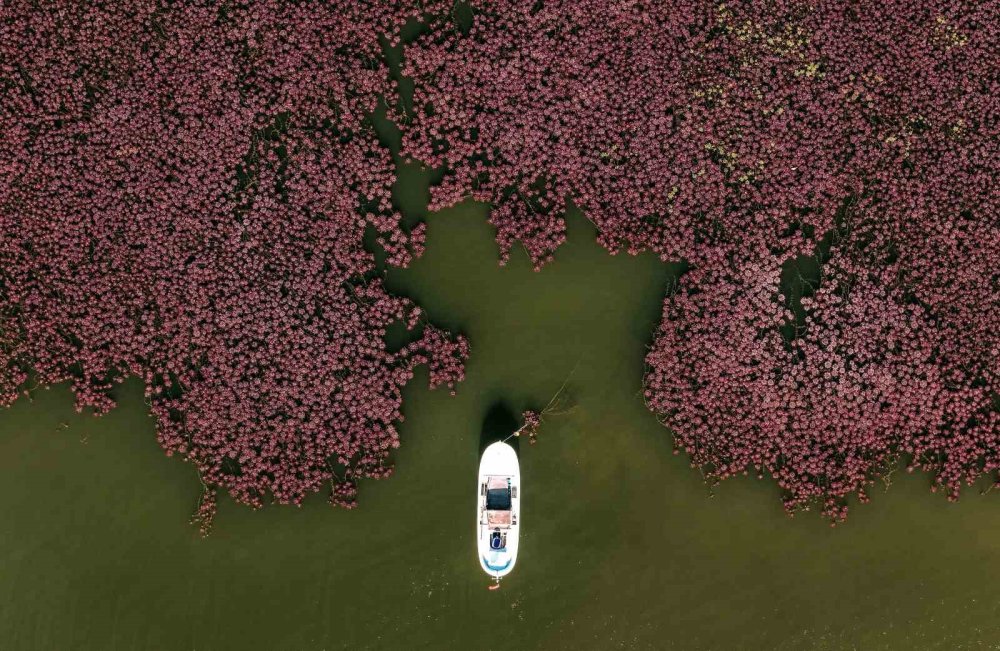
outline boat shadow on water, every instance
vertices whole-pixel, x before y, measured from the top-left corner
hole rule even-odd
[[[484,417],[480,435],[477,459],[481,458],[486,448],[494,442],[506,440],[507,444],[511,446],[520,458],[520,438],[512,435],[521,426],[521,422],[512,410],[502,401],[498,400],[491,405]]]

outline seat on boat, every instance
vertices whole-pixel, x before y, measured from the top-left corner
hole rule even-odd
[[[499,550],[504,548],[505,544],[504,538],[499,530],[495,530],[491,535],[490,544],[490,548],[494,550]]]

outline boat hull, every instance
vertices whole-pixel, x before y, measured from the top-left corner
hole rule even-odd
[[[512,447],[502,442],[496,442],[486,448],[481,458],[477,486],[476,531],[477,537],[477,553],[481,567],[488,574],[498,579],[510,573],[513,569],[517,559],[521,513],[521,502],[522,496],[519,465],[516,453]]]

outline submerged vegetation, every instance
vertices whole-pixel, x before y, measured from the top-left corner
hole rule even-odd
[[[697,464],[716,480],[749,470],[776,476],[791,510],[819,499],[832,519],[845,517],[844,497],[859,494],[901,455],[934,474],[936,485],[956,498],[962,483],[1000,469],[1000,223],[997,218],[998,3],[823,5],[800,3],[630,3],[485,0],[458,4],[434,0],[400,8],[374,2],[221,4],[8,5],[0,9],[0,129],[0,401],[14,401],[31,368],[43,384],[71,380],[81,407],[110,410],[109,388],[128,374],[143,378],[162,447],[195,463],[206,488],[195,518],[207,532],[220,487],[243,503],[295,502],[329,484],[331,501],[353,507],[357,478],[388,475],[404,386],[417,364],[428,363],[432,386],[460,382],[470,343],[427,323],[419,306],[387,293],[363,238],[373,230],[391,265],[405,265],[424,249],[424,224],[405,225],[391,200],[395,161],[379,143],[370,116],[381,111],[402,125],[402,155],[441,171],[429,208],[442,208],[469,197],[490,203],[503,261],[519,242],[540,269],[565,239],[565,212],[570,201],[585,211],[609,252],[651,250],[687,269],[665,298],[662,322],[648,356],[645,399]],[[380,53],[379,35],[396,34],[408,17],[422,22],[402,70],[413,82],[413,98],[400,103]],[[395,322],[419,333],[400,348],[385,345],[386,330]],[[524,415],[533,435],[539,415]]]

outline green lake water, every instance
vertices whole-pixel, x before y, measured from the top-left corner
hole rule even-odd
[[[445,390],[429,391],[424,370],[406,389],[397,472],[391,479],[361,483],[359,510],[331,509],[319,495],[300,508],[271,506],[257,512],[222,499],[213,535],[202,540],[188,521],[201,489],[192,467],[160,452],[136,381],[122,385],[119,408],[100,419],[75,414],[67,388],[39,389],[0,415],[0,650],[112,650],[561,649],[969,649],[1000,648],[1000,502],[970,489],[956,505],[928,492],[927,476],[897,473],[890,491],[874,491],[872,504],[854,508],[847,524],[833,529],[814,512],[786,517],[773,481],[746,477],[710,490],[641,401],[643,360],[672,270],[651,256],[611,256],[595,244],[588,221],[572,218],[568,242],[541,273],[534,273],[521,250],[501,269],[485,207],[469,204],[429,216],[428,252],[408,270],[390,270],[390,287],[422,303],[435,323],[467,333],[473,346],[466,380],[453,398]],[[477,463],[482,434],[503,431],[505,413],[544,406],[565,381],[559,413],[545,417],[537,446],[519,441],[523,484],[523,535],[517,568],[495,593],[476,560],[474,518]],[[421,201],[419,184],[410,184],[408,201]]]

